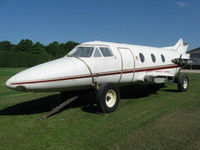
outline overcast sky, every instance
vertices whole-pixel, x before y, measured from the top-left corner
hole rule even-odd
[[[153,46],[158,47],[174,45],[182,37],[184,41],[190,43],[189,50],[200,47],[200,0],[122,0],[0,0],[0,41],[8,40],[16,45],[22,39],[31,39],[34,43],[38,41],[46,45],[53,41],[64,42],[71,40],[77,42],[83,42],[96,40],[127,43],[132,44]]]

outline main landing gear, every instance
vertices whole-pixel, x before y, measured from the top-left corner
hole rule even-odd
[[[109,113],[114,112],[117,108],[119,104],[120,98],[120,93],[119,89],[117,85],[113,83],[105,83],[98,87],[98,89],[94,90],[97,92],[92,91],[94,92],[96,97],[96,101],[99,111],[103,113]],[[177,83],[178,89],[181,92],[186,92],[189,86],[189,79],[187,75],[183,74],[179,74],[175,79],[175,81],[173,82]],[[61,95],[66,98],[65,99],[75,96],[75,95],[80,97],[81,93],[74,92],[61,92]],[[158,89],[163,87],[165,84],[166,83],[162,83],[160,84],[155,84],[149,85],[150,89],[158,90]],[[77,98],[76,96],[75,99]]]
[[[96,97],[97,105],[101,112],[106,113],[110,113],[116,110],[118,106],[120,99],[120,94],[119,89],[117,85],[113,83],[105,83],[101,85],[97,92]]]
[[[105,83],[91,93],[95,94],[96,99],[96,103],[99,110],[99,112],[106,113],[110,113],[116,110],[119,104],[120,98],[120,93],[119,89],[117,85],[113,83]],[[79,96],[80,98],[83,93],[80,93],[76,91],[72,92],[61,92],[61,95],[62,99],[67,99],[74,96]]]

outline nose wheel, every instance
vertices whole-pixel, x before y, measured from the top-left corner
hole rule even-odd
[[[119,89],[115,84],[111,83],[106,83],[102,85],[101,85],[98,91],[97,92],[96,98],[97,102],[97,104],[101,112],[106,113],[110,113],[116,110],[118,106],[120,98],[120,94]]]

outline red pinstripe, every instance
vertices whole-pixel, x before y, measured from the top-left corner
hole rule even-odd
[[[176,65],[171,65],[169,66],[158,67],[146,68],[143,69],[139,68],[134,69],[136,70],[131,70],[119,71],[103,73],[99,73],[98,76],[102,76],[117,75],[123,73],[121,74],[125,74],[137,72],[152,71],[166,69],[178,68],[180,66]],[[81,75],[83,76],[68,77],[64,78],[52,79],[45,80],[31,81],[21,82],[11,83],[11,85],[26,84],[42,83],[49,82],[53,82],[67,80],[79,79],[86,78],[91,78],[92,76],[90,75]],[[93,74],[94,77],[95,76],[98,74]]]

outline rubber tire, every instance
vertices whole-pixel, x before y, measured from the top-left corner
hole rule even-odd
[[[187,75],[185,74],[180,74],[177,79],[177,83],[178,89],[180,92],[186,92],[189,86],[189,79]],[[186,84],[186,87],[183,85]]]
[[[105,83],[103,84],[102,84],[97,92],[96,97],[96,99],[97,105],[100,111],[104,113],[109,113],[114,112],[117,108],[119,104],[120,98],[120,93],[119,89],[117,85],[113,83]],[[107,105],[106,100],[107,97],[106,96],[109,91],[115,92],[116,99],[114,105],[110,107]]]

